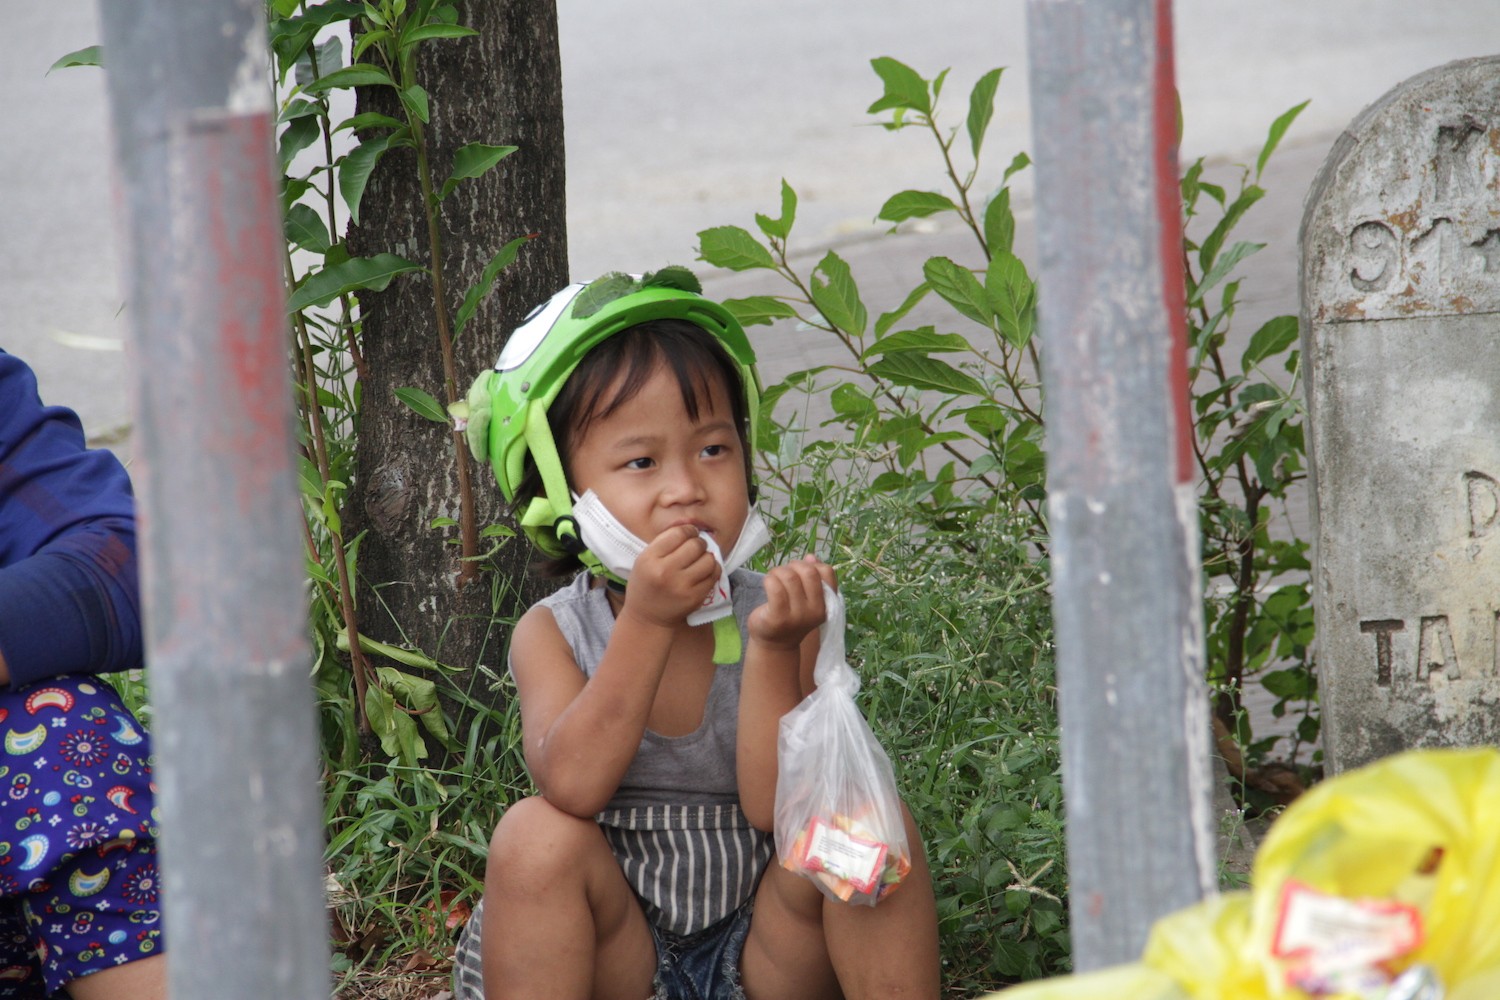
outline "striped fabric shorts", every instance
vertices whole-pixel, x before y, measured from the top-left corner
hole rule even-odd
[[[678,936],[692,935],[736,912],[752,895],[775,850],[770,834],[753,828],[736,802],[713,805],[680,806],[668,805],[607,810],[597,818],[627,880],[643,904],[649,921],[655,926]]]
[[[657,996],[677,997],[683,977],[713,984],[716,996],[739,995],[737,967],[759,878],[775,852],[771,835],[753,828],[736,803],[712,805],[643,807],[609,810],[598,817],[603,832],[651,924],[658,949]],[[484,1000],[480,949],[484,900],[479,901],[461,934],[454,955],[453,1000]]]

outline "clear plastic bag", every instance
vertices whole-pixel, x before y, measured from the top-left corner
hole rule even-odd
[[[845,659],[845,615],[842,597],[826,585],[824,591],[828,617],[820,632],[820,647],[814,675],[816,690],[781,719],[778,744],[778,778],[774,817],[776,843],[783,867],[813,880],[831,899],[872,906],[897,886],[910,870],[911,856],[891,762],[853,700],[861,682]]]

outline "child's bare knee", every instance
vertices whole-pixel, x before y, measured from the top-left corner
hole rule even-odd
[[[582,868],[590,852],[603,842],[596,823],[563,812],[538,796],[520,800],[506,809],[491,838],[488,861],[490,879],[518,874],[537,879],[550,879],[560,874],[575,873]]]
[[[778,919],[790,919],[804,925],[820,925],[822,921],[824,896],[809,879],[791,873],[773,860],[763,876],[761,889],[757,896],[757,910],[772,908]]]

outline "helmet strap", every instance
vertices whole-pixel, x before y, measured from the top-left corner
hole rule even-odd
[[[583,543],[573,511],[571,494],[544,406],[539,400],[533,399],[528,405],[524,433],[525,439],[543,484],[543,496],[532,500],[522,518],[522,526],[550,528],[562,552],[576,556],[592,574],[613,578],[600,561]]]

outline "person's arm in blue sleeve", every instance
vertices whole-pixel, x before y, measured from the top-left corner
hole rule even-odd
[[[87,449],[79,418],[69,409],[42,405],[32,371],[16,357],[0,351],[0,681],[17,688],[66,673],[96,674],[134,668],[141,664],[142,648],[133,496],[126,471],[109,451]]]

